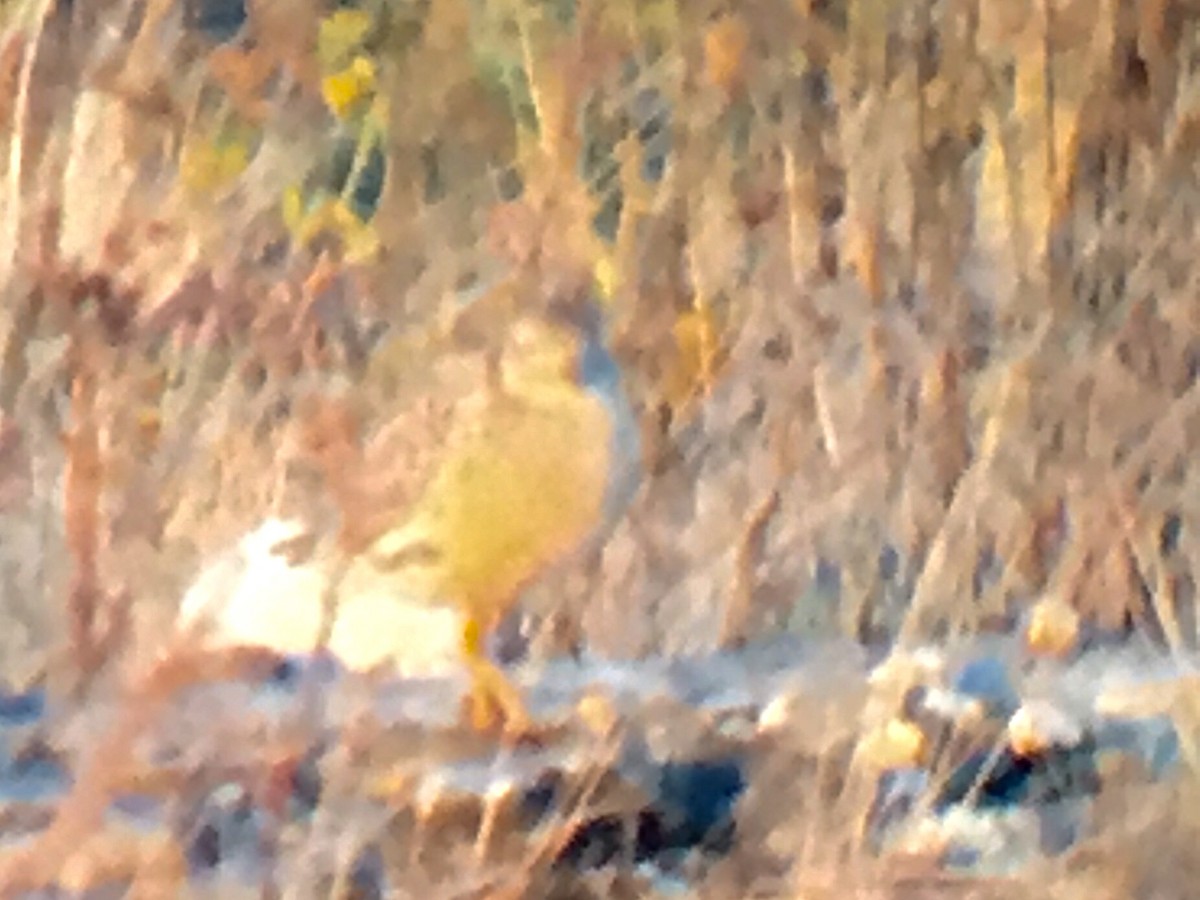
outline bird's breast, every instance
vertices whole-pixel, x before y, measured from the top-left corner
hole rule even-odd
[[[450,453],[427,490],[410,530],[434,548],[425,571],[433,592],[480,615],[499,614],[512,602],[525,584],[575,551],[600,523],[610,473],[613,426],[603,404],[587,392],[572,389],[528,399],[510,398],[492,404]]]

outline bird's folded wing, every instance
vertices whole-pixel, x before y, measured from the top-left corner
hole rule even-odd
[[[447,456],[407,522],[381,536],[367,553],[376,565],[393,572],[405,589],[483,616],[501,613],[526,583],[574,551],[599,524],[608,483],[611,423],[603,406],[589,393],[573,388],[542,393],[538,398],[505,398],[498,400],[449,447]]]

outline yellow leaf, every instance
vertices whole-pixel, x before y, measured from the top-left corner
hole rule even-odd
[[[611,302],[620,285],[620,277],[615,263],[611,254],[599,254],[593,268],[593,278],[596,290],[602,300],[606,303]]]
[[[1048,656],[1063,657],[1071,653],[1077,645],[1081,624],[1079,613],[1068,603],[1060,597],[1050,595],[1039,601],[1033,608],[1026,629],[1026,643],[1033,652]]]
[[[725,16],[713,23],[705,33],[704,46],[706,75],[710,83],[726,91],[731,91],[741,83],[749,38],[746,28],[740,20],[732,16]]]
[[[376,71],[374,63],[366,56],[356,56],[350,64],[340,71],[325,77],[322,81],[322,92],[327,105],[337,117],[344,119],[367,98],[374,93],[376,85]]]
[[[892,719],[865,734],[857,747],[858,758],[871,769],[882,770],[919,765],[924,759],[928,751],[928,745],[925,737],[916,724],[900,719]]]
[[[294,239],[302,245],[322,234],[334,235],[341,240],[348,261],[361,261],[373,255],[378,249],[378,236],[372,224],[362,220],[343,199],[329,197],[311,205],[307,210],[298,190],[290,189],[285,193],[283,205],[283,218]]]
[[[364,221],[343,201],[339,201],[333,206],[332,217],[335,226],[334,231],[343,239],[347,262],[358,262],[366,260],[377,252],[379,245],[378,236],[372,224]]]
[[[693,308],[682,313],[673,325],[676,355],[666,374],[666,397],[673,407],[683,406],[696,396],[710,391],[722,365],[724,353],[721,345],[720,326],[715,312],[707,302],[697,301]]]
[[[292,237],[300,244],[307,243],[321,233],[335,228],[334,210],[337,200],[326,195],[318,199],[313,197],[305,198],[300,187],[291,187],[285,192],[282,202],[281,216]]]
[[[249,162],[249,150],[244,141],[218,141],[211,139],[198,138],[183,145],[179,164],[181,181],[188,190],[196,194],[209,194],[229,186],[246,168]]]
[[[301,190],[298,186],[293,185],[286,189],[281,200],[281,217],[285,227],[291,234],[297,234],[302,226],[305,213],[303,196]]]
[[[676,38],[681,32],[676,0],[634,0],[621,3],[612,2],[601,5],[605,26],[612,32],[639,36],[644,40],[666,40]]]
[[[323,19],[320,25],[317,42],[317,55],[318,61],[324,71],[329,71],[342,65],[351,54],[360,47],[372,26],[371,16],[363,10],[349,9],[340,9]]]
[[[162,427],[162,416],[160,410],[150,405],[143,405],[136,412],[137,435],[140,440],[142,449],[151,450],[157,446]]]

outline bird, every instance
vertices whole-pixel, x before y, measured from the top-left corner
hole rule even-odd
[[[474,341],[495,357],[475,390],[459,400],[426,479],[409,500],[394,507],[377,491],[372,499],[369,471],[350,473],[375,508],[357,503],[346,514],[361,520],[354,540],[327,543],[302,519],[269,519],[204,569],[183,598],[178,619],[180,627],[215,646],[258,647],[288,655],[309,653],[323,647],[355,671],[376,671],[382,666],[411,677],[445,673],[458,658],[466,662],[471,686],[464,703],[471,727],[520,742],[539,734],[519,692],[489,655],[489,640],[529,586],[557,566],[600,548],[642,483],[640,430],[619,369],[606,344],[604,313],[590,296],[531,308],[514,304],[511,296],[503,301],[474,299],[468,309]]]
[[[445,452],[428,483],[400,524],[379,534],[361,553],[358,562],[392,577],[398,593],[455,609],[463,616],[459,650],[472,680],[465,707],[472,727],[518,739],[538,732],[519,692],[488,654],[488,638],[531,583],[554,567],[601,543],[632,499],[640,481],[640,432],[617,365],[605,346],[603,313],[589,297],[530,313],[518,310],[503,330],[495,375],[477,395],[461,404],[445,443]]]

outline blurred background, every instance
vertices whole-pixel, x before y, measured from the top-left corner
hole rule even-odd
[[[410,503],[428,477],[451,410],[479,384],[479,346],[501,337],[507,320],[480,315],[466,334],[445,324],[472,299],[519,271],[518,307],[584,293],[604,310],[607,352],[619,368],[640,432],[641,486],[602,547],[551,572],[528,592],[534,659],[582,648],[613,660],[729,649],[782,634],[844,640],[880,653],[896,644],[1063,626],[1067,643],[1119,644],[1134,634],[1171,653],[1196,649],[1200,492],[1189,463],[1200,424],[1199,238],[1200,8],[1190,0],[754,0],[455,0],[340,3],[317,0],[28,0],[0,5],[0,124],[6,144],[0,206],[0,672],[9,683],[87,684],[118,658],[155,652],[203,562],[273,514],[344,526]]]
[[[517,268],[526,274],[520,305],[584,290],[604,307],[608,342],[639,420],[646,483],[595,566],[573,567],[538,589],[607,654],[723,644],[782,630],[845,634],[866,642],[1010,626],[1030,604],[1051,593],[1104,632],[1143,626],[1167,641],[1195,642],[1189,437],[1194,429],[1195,23],[1187,2],[953,3],[289,3],[142,3],[13,3],[4,8],[5,160],[3,602],[18,624],[6,639],[36,654],[74,627],[84,641],[123,593],[136,623],[166,614],[200,559],[271,513],[330,503],[328,445],[371,457],[375,496],[411,496],[438,431],[437,412],[473,386],[454,357],[475,349],[439,326],[451,311]],[[62,603],[72,579],[85,581],[96,615]],[[3,665],[29,666],[15,645]],[[336,521],[372,512],[328,509]]]

